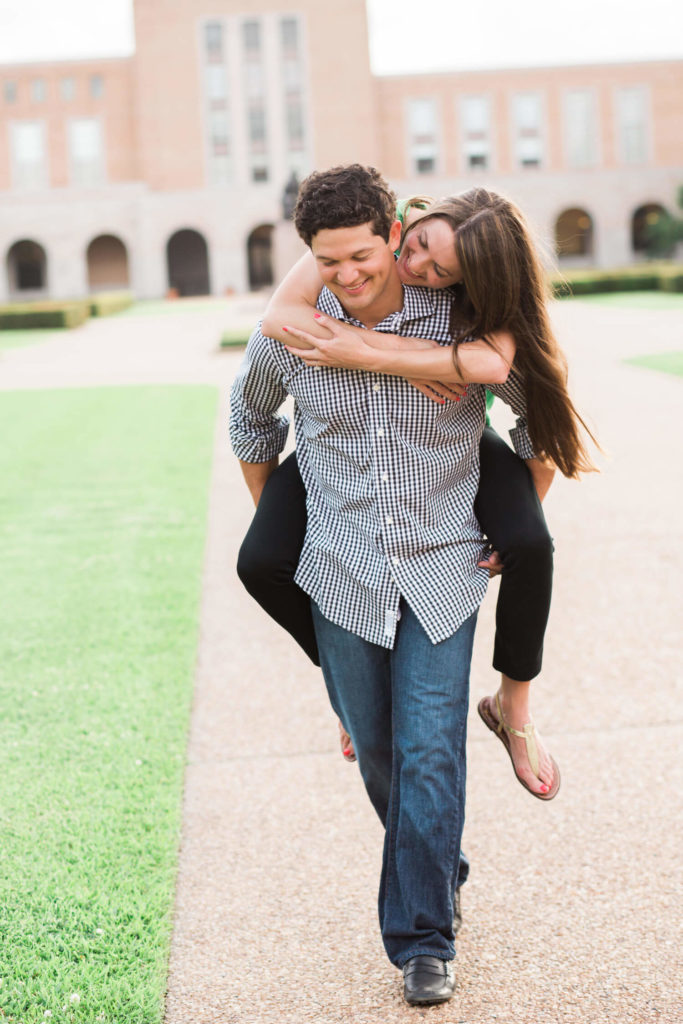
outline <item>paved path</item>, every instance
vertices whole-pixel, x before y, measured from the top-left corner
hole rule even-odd
[[[384,960],[374,909],[382,836],[353,767],[342,762],[320,675],[241,590],[231,568],[250,514],[248,497],[228,448],[223,407],[218,424],[194,713],[189,751],[166,1024],[387,1023],[410,1021],[535,1024],[674,1023],[681,1019],[680,951],[681,721],[680,615],[682,462],[680,453],[682,380],[625,366],[622,356],[683,348],[681,313],[652,313],[571,303],[556,306],[555,320],[571,361],[573,390],[610,453],[602,474],[578,484],[558,481],[546,502],[557,549],[556,588],[543,676],[536,686],[537,718],[563,772],[563,791],[552,805],[535,802],[514,780],[505,753],[476,717],[476,698],[496,685],[490,668],[495,584],[482,607],[473,664],[466,849],[474,865],[463,901],[466,921],[458,944],[456,997],[448,1006],[416,1011],[402,1004],[399,973]],[[240,355],[214,351],[225,319],[254,316],[259,300],[250,299],[169,317],[130,317],[101,321],[50,343],[6,352],[0,357],[0,387],[42,387],[145,382],[208,381],[224,386],[233,374]]]

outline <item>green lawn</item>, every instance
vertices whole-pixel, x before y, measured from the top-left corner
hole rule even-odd
[[[637,357],[626,360],[627,363],[645,368],[679,376],[683,376],[683,352],[671,352]]]
[[[656,291],[644,291],[640,292],[621,292],[578,296],[574,297],[570,301],[627,308],[632,308],[648,310],[683,310],[683,293],[668,293]]]
[[[210,387],[143,387],[0,393],[0,526],[2,545],[0,663],[0,846],[0,1020],[25,1023],[71,1021],[152,1024],[161,1020],[167,969],[185,751],[196,653],[200,584],[217,393]]]
[[[14,348],[46,341],[57,336],[63,336],[65,329],[25,329],[19,330],[13,329],[9,330],[0,330],[0,351],[10,348]]]
[[[187,313],[206,313],[211,311],[213,307],[219,307],[223,302],[227,312],[228,304],[224,298],[208,297],[193,299],[189,298],[169,300],[165,299],[151,300],[140,300],[135,302],[128,308],[117,314],[117,316],[132,316]]]

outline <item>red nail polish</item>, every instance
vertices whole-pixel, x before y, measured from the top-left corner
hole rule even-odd
[[[315,313],[314,316],[314,318],[318,319],[321,318],[321,314],[317,313]]]
[[[544,793],[546,793],[549,791],[549,787],[546,785],[542,785],[541,787],[541,791]]]
[[[283,326],[282,329],[284,332],[288,332],[290,330],[285,326]]]
[[[343,754],[346,755],[350,754],[351,753],[351,749],[352,748],[348,747],[343,750]]]

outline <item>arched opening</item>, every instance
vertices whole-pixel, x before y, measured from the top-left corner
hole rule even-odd
[[[88,286],[91,292],[121,289],[129,287],[129,273],[127,249],[123,242],[116,236],[105,234],[97,237],[91,241],[87,249]]]
[[[272,251],[272,239],[273,225],[260,225],[251,232],[247,241],[249,285],[250,290],[256,290],[273,284]]]
[[[675,247],[676,242],[675,235],[672,231],[672,219],[669,213],[661,204],[653,203],[647,203],[636,209],[632,216],[631,227],[631,240],[633,253],[643,257],[654,257],[671,255]]]
[[[7,267],[9,291],[10,296],[14,298],[24,298],[39,297],[47,290],[47,260],[44,248],[38,243],[32,240],[25,239],[15,242],[10,248],[7,255]]]
[[[587,211],[579,208],[572,208],[562,212],[557,219],[555,227],[555,238],[556,250],[559,258],[570,258],[591,257],[593,253],[593,236],[594,232],[593,221]]]
[[[207,242],[200,233],[192,229],[182,229],[172,235],[167,244],[167,262],[168,284],[179,296],[188,296],[205,295],[210,293],[208,254]]]

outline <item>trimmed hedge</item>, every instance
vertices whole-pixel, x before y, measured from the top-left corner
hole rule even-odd
[[[244,330],[236,329],[224,331],[220,341],[220,348],[246,347],[252,332],[251,329]]]
[[[73,328],[82,325],[89,317],[89,305],[87,301],[69,301],[65,302],[41,302],[9,305],[0,307],[0,329]]]
[[[127,291],[114,291],[90,295],[89,300],[89,309],[91,317],[98,317],[112,315],[122,311],[130,307],[134,301],[134,297],[132,293]]]
[[[561,277],[551,277],[551,287],[555,297],[560,298],[592,294],[616,292],[645,291],[683,292],[683,267],[679,265],[655,265],[643,265],[611,271],[587,270],[569,270]]]

